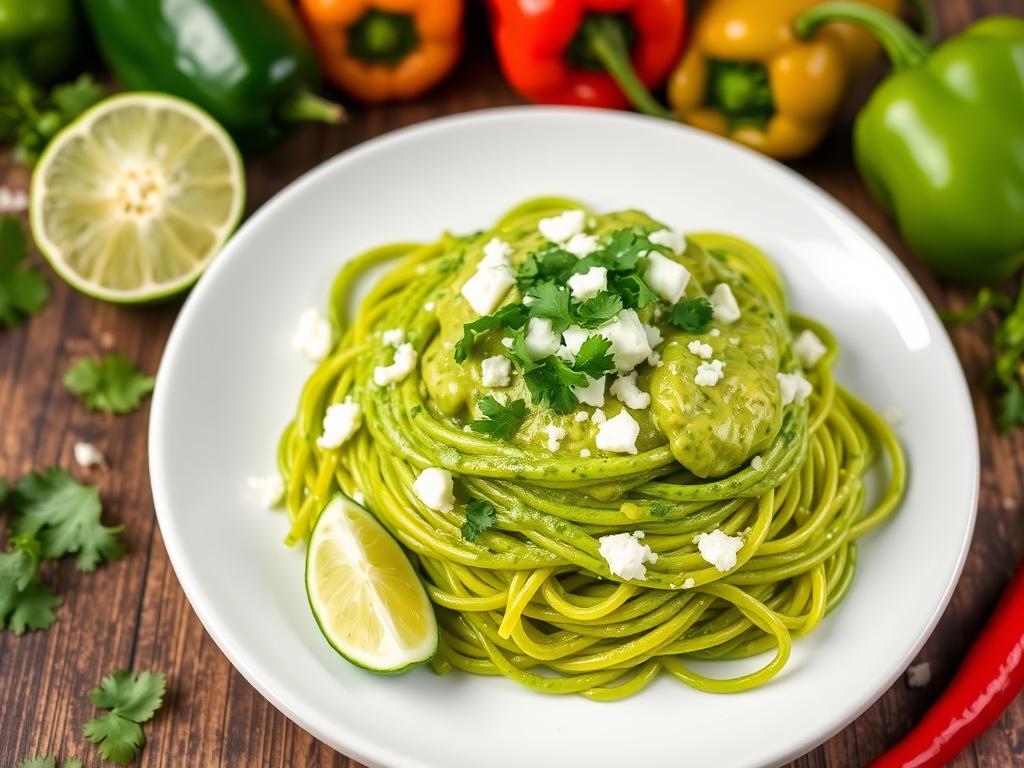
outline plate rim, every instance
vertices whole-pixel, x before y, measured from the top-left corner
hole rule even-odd
[[[335,172],[337,168],[424,135],[474,124],[513,118],[539,120],[586,117],[623,124],[664,124],[663,120],[639,114],[585,107],[519,105],[477,109],[435,117],[381,134],[351,146],[309,168],[270,197],[242,223],[188,295],[179,310],[161,356],[150,413],[147,452],[151,491],[158,525],[174,574],[200,623],[235,669],[272,705],[309,734],[335,750],[370,766],[429,768],[429,762],[396,753],[388,745],[364,739],[356,729],[346,727],[344,721],[335,722],[335,733],[324,732],[273,690],[263,676],[228,639],[212,602],[202,590],[199,578],[192,567],[164,491],[168,483],[162,468],[160,439],[163,432],[166,397],[161,382],[170,376],[193,305],[201,303],[213,276],[246,248],[242,236],[308,185]],[[898,667],[865,700],[800,747],[769,757],[764,766],[780,766],[814,749],[850,725],[886,693],[920,651],[943,616],[961,576],[974,535],[980,490],[980,450],[975,411],[964,371],[948,333],[922,288],[898,256],[859,216],[823,188],[785,164],[721,137],[682,124],[672,126],[695,140],[725,145],[765,172],[779,176],[843,221],[858,237],[866,241],[898,275],[914,300],[943,332],[935,334],[938,345],[957,373],[955,386],[970,432],[968,479],[971,489],[967,524],[954,569],[950,573],[937,606]]]

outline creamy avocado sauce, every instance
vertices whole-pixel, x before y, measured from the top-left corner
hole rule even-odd
[[[652,394],[651,407],[629,412],[641,427],[636,449],[642,453],[667,443],[678,462],[700,478],[728,474],[771,444],[781,427],[782,411],[776,375],[787,340],[782,307],[774,307],[744,278],[691,242],[679,260],[692,274],[684,299],[707,297],[719,282],[729,283],[743,315],[731,325],[713,322],[720,335],[684,333],[668,324],[671,308],[663,302],[659,318],[653,305],[638,312],[642,321],[659,327],[665,340],[657,349],[664,363],[660,368],[643,363],[637,368],[639,388]],[[514,374],[508,388],[483,387],[481,365],[484,358],[506,353],[500,330],[479,336],[470,355],[462,365],[454,360],[454,346],[463,336],[463,326],[478,317],[458,290],[475,272],[486,242],[495,235],[513,247],[513,270],[546,242],[534,225],[486,233],[469,241],[462,264],[452,272],[450,286],[433,299],[440,329],[423,353],[421,371],[431,404],[440,414],[466,421],[481,417],[476,403],[485,396],[503,393],[510,399],[524,399],[529,410],[516,439],[542,448],[548,445],[547,425],[557,425],[566,431],[557,454],[578,457],[581,449],[589,450],[592,456],[610,455],[595,448],[597,425],[590,418],[595,409],[581,404],[576,410],[587,413],[587,421],[577,421],[575,412],[564,416],[533,405],[521,376]],[[615,231],[632,225],[656,230],[662,225],[637,210],[592,216],[585,231],[605,239]],[[714,359],[725,361],[725,377],[711,388],[693,383],[701,359],[686,348],[693,338],[712,345]],[[605,415],[610,419],[625,407],[606,390]],[[520,292],[513,286],[502,304],[521,302]]]

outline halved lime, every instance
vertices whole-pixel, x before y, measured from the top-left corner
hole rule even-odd
[[[345,658],[363,668],[382,673],[395,673],[429,660],[437,651],[438,631],[435,614],[422,584],[400,546],[369,512],[343,495],[337,495],[326,505],[314,528],[306,557],[306,590],[314,616],[328,642]]]
[[[227,240],[242,214],[245,192],[244,169],[236,146],[221,126],[202,110],[183,100],[163,94],[132,92],[108,98],[83,114],[50,142],[33,172],[29,213],[35,242],[58,274],[73,287],[94,298],[123,303],[152,301],[178,293],[192,284]]]

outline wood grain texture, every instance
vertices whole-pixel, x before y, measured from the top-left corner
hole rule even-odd
[[[0,632],[0,766],[7,767],[36,752],[88,756],[98,765],[95,751],[80,737],[80,727],[95,712],[85,695],[102,674],[117,667],[162,669],[168,674],[169,692],[165,706],[146,729],[148,739],[139,766],[358,766],[292,724],[260,696],[228,663],[196,619],[171,569],[155,520],[148,478],[146,448],[147,410],[122,418],[87,412],[62,388],[61,377],[75,357],[115,348],[133,358],[147,371],[154,372],[179,305],[121,309],[77,295],[47,270],[54,297],[44,311],[18,330],[0,331],[0,477],[13,479],[31,469],[57,464],[102,488],[106,519],[125,524],[129,556],[90,575],[77,574],[69,561],[47,566],[45,577],[66,598],[52,629],[19,637]],[[991,363],[991,325],[986,320],[951,333],[971,386],[980,431],[983,468],[978,526],[964,573],[948,610],[919,657],[932,663],[933,681],[924,689],[909,689],[901,679],[860,718],[821,747],[792,763],[800,768],[865,765],[910,728],[948,682],[1024,551],[1024,430],[1008,437],[997,433],[982,381]],[[306,127],[270,153],[249,160],[249,212],[299,175],[329,157],[370,137],[439,115],[519,102],[502,81],[486,42],[472,42],[457,73],[432,95],[411,104],[373,109],[353,108],[351,122],[341,127]],[[968,293],[938,283],[907,252],[891,222],[873,204],[852,168],[848,118],[817,154],[794,166],[856,212],[904,259],[934,304],[954,308],[969,300]],[[952,764],[957,768],[1024,765],[1024,699],[1018,699],[998,723]],[[945,32],[955,32],[980,15],[998,12],[1024,15],[1023,0],[937,0]],[[83,471],[74,465],[71,448],[78,439],[96,443],[111,461],[109,471]],[[0,183],[11,188],[27,188],[27,174],[0,155]],[[471,39],[484,38],[477,13]]]

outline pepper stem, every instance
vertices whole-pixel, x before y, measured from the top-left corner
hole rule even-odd
[[[340,105],[330,101],[308,91],[301,90],[278,106],[278,116],[285,123],[310,122],[318,122],[330,124],[336,124],[342,122],[346,116],[344,108]]]
[[[652,116],[671,119],[671,115],[651,94],[645,85],[641,82],[632,65],[627,44],[620,24],[612,17],[606,14],[594,14],[587,18],[580,30],[583,40],[622,90],[630,102],[638,111]]]
[[[814,34],[822,24],[837,21],[851,22],[864,28],[875,36],[887,53],[895,70],[902,70],[919,65],[928,56],[928,47],[905,23],[879,8],[856,2],[826,2],[805,12],[794,21],[794,29],[799,37],[807,38]]]

